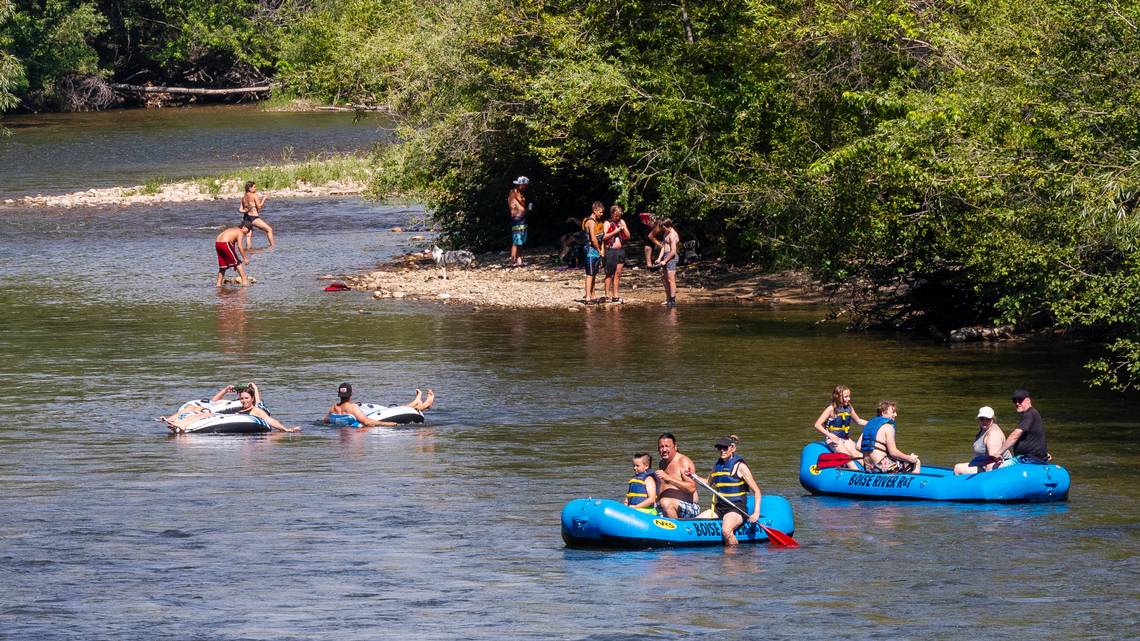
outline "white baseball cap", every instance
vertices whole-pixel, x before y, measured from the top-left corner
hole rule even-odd
[[[977,418],[982,418],[993,419],[995,415],[994,410],[988,406],[984,406],[979,409],[978,413]]]
[[[512,184],[519,185],[525,185],[529,184],[529,179],[525,176],[519,176]]]

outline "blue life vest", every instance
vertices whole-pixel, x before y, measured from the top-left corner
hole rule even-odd
[[[825,425],[832,434],[843,439],[849,439],[850,427],[853,421],[853,411],[850,405],[838,406],[834,408],[832,417],[828,419]]]
[[[635,505],[648,498],[648,493],[645,479],[654,474],[651,470],[647,470],[636,474],[629,480],[629,487],[626,496],[626,505]]]
[[[867,422],[863,429],[862,436],[861,450],[864,455],[871,454],[876,448],[877,431],[884,425],[887,424],[895,425],[894,419],[889,419],[881,416],[877,416]]]
[[[727,460],[718,459],[709,478],[709,484],[721,494],[732,502],[742,506],[746,504],[748,491],[746,484],[742,476],[737,476],[733,474],[734,469],[738,463],[744,463],[744,459],[735,454]],[[713,505],[715,509],[718,497],[714,496]]]
[[[328,418],[330,425],[348,427],[361,427],[361,423],[353,416],[348,414],[330,414]]]

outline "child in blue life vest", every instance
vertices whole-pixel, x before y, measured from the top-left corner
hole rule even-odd
[[[631,507],[647,513],[657,515],[655,505],[657,498],[656,479],[650,468],[652,464],[652,456],[646,453],[636,453],[632,460],[634,475],[629,481],[629,485],[625,498],[625,503]]]

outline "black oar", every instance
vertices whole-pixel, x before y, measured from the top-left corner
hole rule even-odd
[[[799,547],[798,542],[792,537],[785,533],[766,526],[757,522],[756,524],[766,533],[772,543],[780,546],[792,548]],[[719,498],[738,511],[744,517],[746,524],[752,516],[744,510],[697,476],[690,472],[689,477]]]

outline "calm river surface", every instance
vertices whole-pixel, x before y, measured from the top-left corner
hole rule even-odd
[[[712,307],[597,309],[586,312],[489,310],[422,302],[374,301],[362,293],[323,294],[317,275],[362,269],[409,246],[409,235],[386,230],[423,216],[418,210],[350,201],[276,201],[265,213],[279,235],[279,248],[257,253],[250,270],[260,282],[245,290],[212,287],[216,227],[237,221],[232,202],[110,212],[0,209],[0,639],[825,639],[1134,639],[1140,575],[1140,404],[1085,390],[1079,350],[1039,344],[947,347],[901,336],[848,335],[838,327],[813,328],[819,309]],[[863,417],[882,396],[900,403],[900,444],[933,465],[967,460],[978,405],[993,405],[1007,431],[1017,420],[1008,397],[1013,387],[1028,386],[1046,420],[1051,450],[1074,476],[1068,504],[1011,506],[865,502],[807,496],[797,482],[798,455],[834,383],[849,383]],[[558,513],[571,497],[623,495],[632,452],[652,450],[659,432],[673,431],[701,469],[712,465],[715,437],[735,432],[764,490],[791,500],[802,547],[613,552],[567,550],[560,539]],[[303,433],[265,437],[170,436],[152,418],[228,383],[257,380],[274,415]],[[434,387],[439,397],[426,426],[356,432],[316,426],[342,380],[352,381],[359,400],[387,403],[409,399],[415,387]]]

